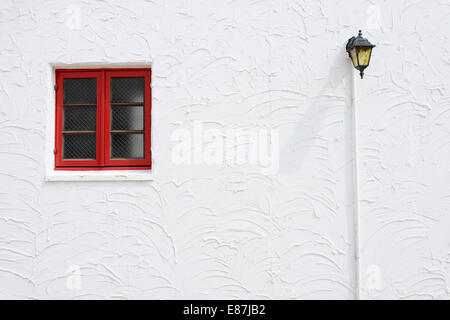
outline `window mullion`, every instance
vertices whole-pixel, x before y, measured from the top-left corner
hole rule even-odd
[[[99,151],[100,159],[100,165],[103,167],[105,164],[105,148],[106,150],[105,141],[105,133],[106,127],[105,120],[106,122],[105,115],[106,104],[105,97],[105,72],[103,69],[100,73],[99,77],[101,84],[101,96],[99,108],[101,121],[100,122],[100,127],[98,131],[98,133],[100,136],[101,146]]]

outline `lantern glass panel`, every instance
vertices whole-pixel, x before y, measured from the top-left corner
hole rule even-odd
[[[350,53],[352,61],[354,67],[357,68],[358,66],[357,53],[357,49],[356,47],[352,49],[351,49]]]
[[[369,63],[370,58],[372,49],[371,47],[362,47],[358,48],[358,58],[359,66],[362,66],[367,67]]]

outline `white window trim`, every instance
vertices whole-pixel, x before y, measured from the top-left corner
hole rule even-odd
[[[65,171],[53,170],[53,172],[46,175],[44,180],[49,182],[54,181],[149,181],[153,180],[153,175],[151,170],[112,170],[108,171],[104,170],[100,171]]]
[[[54,91],[55,77],[55,69],[81,69],[124,68],[148,68],[152,66],[151,61],[141,61],[143,62],[111,63],[100,62],[69,64],[57,62],[53,63],[49,63],[47,80],[48,86],[47,111],[45,158],[45,175],[44,180],[49,182],[56,181],[150,181],[154,180],[153,175],[154,172],[153,165],[151,170],[113,170],[83,171],[55,170],[55,159],[53,152],[55,144],[55,95]],[[153,138],[153,131],[150,137]]]

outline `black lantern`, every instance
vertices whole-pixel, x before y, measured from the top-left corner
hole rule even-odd
[[[350,38],[346,46],[346,51],[348,52],[349,56],[352,60],[354,67],[360,71],[360,75],[362,80],[364,73],[364,69],[369,65],[372,49],[375,45],[371,44],[367,39],[362,37],[362,33],[360,29],[358,35],[359,36]]]

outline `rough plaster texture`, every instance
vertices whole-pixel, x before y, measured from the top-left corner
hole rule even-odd
[[[361,244],[361,298],[450,298],[450,63],[449,56],[450,6],[448,1],[22,1],[1,0],[0,9],[0,298],[251,298],[298,299],[327,298],[350,299],[355,298],[355,276],[350,89],[352,68],[343,48],[347,39],[360,29],[377,46],[364,80],[358,81]],[[139,64],[151,62],[153,89],[153,181],[45,182],[50,156],[52,100],[52,66],[102,66]],[[254,165],[175,165],[171,159],[171,135],[176,128],[191,129],[195,120],[224,128],[250,126],[280,130],[280,164],[278,173],[264,176]],[[79,287],[68,285],[68,273],[78,266],[81,281]],[[81,10],[79,29],[72,21],[74,10]]]

